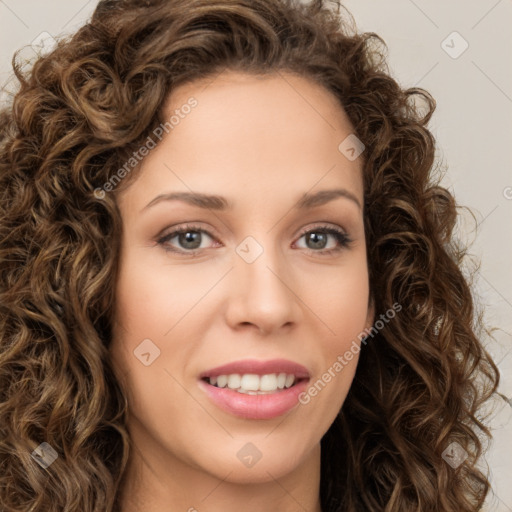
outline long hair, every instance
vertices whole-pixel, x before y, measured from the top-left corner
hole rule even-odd
[[[125,424],[128,404],[108,358],[122,224],[115,193],[95,194],[122,166],[162,120],[162,107],[170,92],[179,85],[199,79],[211,79],[227,68],[253,74],[295,73],[321,84],[340,101],[364,146],[363,163],[365,228],[371,295],[378,315],[399,303],[401,311],[370,337],[362,349],[355,377],[343,407],[322,440],[321,501],[324,512],[472,511],[479,510],[490,487],[486,476],[477,466],[490,433],[479,412],[498,387],[499,373],[482,342],[471,286],[461,269],[466,250],[457,244],[452,233],[458,214],[454,197],[441,184],[435,158],[435,141],[427,126],[436,105],[429,92],[419,88],[402,89],[387,70],[385,42],[375,33],[358,33],[338,2],[278,0],[107,0],[100,2],[90,21],[24,70],[12,59],[20,87],[11,105],[0,113],[0,507],[4,512],[119,511],[118,495],[130,453],[130,440]],[[59,455],[46,469],[37,463],[31,453],[44,441]],[[442,457],[451,442],[468,456],[460,466],[454,469]],[[127,183],[138,173],[135,167],[122,183]]]

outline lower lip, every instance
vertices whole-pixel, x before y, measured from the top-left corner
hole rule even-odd
[[[271,419],[285,414],[298,404],[298,397],[306,388],[308,383],[308,379],[300,381],[292,387],[270,394],[252,395],[237,392],[228,388],[219,388],[209,384],[201,379],[199,385],[216,405],[225,411],[239,417],[247,419]]]

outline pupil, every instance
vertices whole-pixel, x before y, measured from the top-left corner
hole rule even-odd
[[[183,247],[190,249],[194,249],[199,248],[201,240],[200,237],[200,233],[196,231],[188,231],[179,235],[179,240]]]
[[[313,243],[313,247],[311,248],[321,249],[325,247],[326,237],[327,236],[323,233],[310,233],[309,236],[308,241],[312,242]]]

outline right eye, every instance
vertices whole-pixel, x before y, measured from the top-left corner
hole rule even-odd
[[[213,236],[205,230],[197,226],[191,225],[187,225],[178,228],[170,232],[158,239],[157,243],[161,245],[166,251],[170,252],[186,254],[196,254],[199,250],[207,248],[203,246],[204,239],[205,235],[208,238],[213,239]]]

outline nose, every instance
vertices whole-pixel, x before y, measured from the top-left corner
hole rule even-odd
[[[229,293],[229,300],[226,317],[228,323],[234,330],[248,329],[252,328],[266,335],[274,333],[286,328],[290,329],[297,324],[301,313],[300,300],[294,289],[297,285],[292,274],[283,257],[267,249],[253,262],[249,263],[236,255],[235,266],[231,274],[231,287]]]

